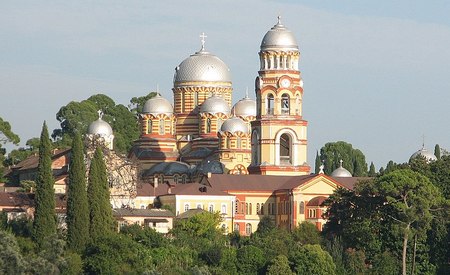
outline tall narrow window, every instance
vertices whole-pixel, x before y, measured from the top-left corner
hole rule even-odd
[[[181,113],[184,113],[185,109],[185,103],[186,105],[185,98],[185,94],[183,91],[181,94]]]
[[[271,94],[270,93],[267,97],[267,107],[266,114],[269,115],[273,115],[274,113],[274,96]]]
[[[280,138],[280,164],[291,164],[291,145],[290,136],[287,134],[282,134]]]
[[[165,123],[164,119],[160,119],[159,122],[159,134],[163,135],[165,132]]]
[[[256,212],[259,216],[260,212],[260,205],[261,204],[257,203],[256,208]]]
[[[221,207],[221,212],[222,214],[226,214],[227,212],[227,206],[224,204],[222,204]]]
[[[290,103],[289,101],[290,99],[288,94],[284,94],[282,95],[281,104],[281,113],[284,114],[289,114],[290,112]]]
[[[231,140],[229,136],[227,136],[226,139],[227,142],[225,143],[227,144],[226,148],[229,149],[231,148]]]
[[[197,107],[198,105],[198,101],[199,97],[198,92],[194,92],[194,107]]]
[[[249,215],[252,215],[252,203],[249,203]]]
[[[149,119],[147,121],[147,134],[151,134],[152,132],[152,121],[153,120]]]
[[[189,210],[190,208],[189,204],[187,202],[184,206],[184,210],[185,212]]]
[[[251,235],[252,231],[252,225],[249,223],[247,223],[246,226],[246,235],[249,235],[247,236]]]
[[[261,204],[260,213],[262,215],[264,215],[264,204]]]
[[[206,133],[210,133],[211,131],[211,119],[209,118],[207,118],[206,123]]]
[[[209,212],[212,213],[214,212],[214,205],[212,204],[210,204],[208,208]]]
[[[242,146],[241,139],[241,137],[237,137],[237,147],[239,150]]]
[[[245,205],[245,214],[248,215],[249,213],[249,212],[248,209],[249,211],[249,206],[247,202]]]
[[[302,202],[300,202],[299,207],[299,214],[305,214],[305,204],[302,200]]]

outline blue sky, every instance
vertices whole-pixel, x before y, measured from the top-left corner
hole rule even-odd
[[[426,147],[431,151],[436,143],[450,150],[450,128],[448,124],[450,100],[450,4],[445,1],[256,1],[193,1],[38,1],[2,1],[0,12],[0,116],[9,121],[24,143],[29,138],[38,136],[43,120],[47,121],[51,130],[59,126],[54,116],[59,108],[72,100],[82,100],[96,93],[104,93],[119,103],[127,104],[130,98],[155,90],[157,86],[164,97],[172,98],[171,91],[174,69],[183,59],[199,49],[201,32],[207,33],[206,48],[221,58],[231,68],[235,102],[244,96],[247,86],[253,98],[254,81],[259,67],[257,54],[261,40],[267,30],[276,23],[276,16],[281,14],[283,23],[296,34],[302,56],[299,64],[305,81],[304,116],[309,122],[309,162],[313,164],[315,152],[327,142],[341,140],[349,142],[363,151],[369,163],[373,160],[377,168],[391,160],[402,162],[421,147],[423,134]]]

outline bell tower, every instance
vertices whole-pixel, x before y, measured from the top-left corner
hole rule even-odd
[[[256,120],[251,122],[251,128],[252,162],[248,169],[251,174],[282,175],[305,175],[310,173],[310,168],[307,162],[307,122],[302,117],[303,82],[298,66],[300,55],[295,37],[281,22],[282,18],[278,17],[278,22],[265,35],[261,43],[259,55],[260,59],[260,68],[255,83],[255,88],[257,103],[257,111]]]

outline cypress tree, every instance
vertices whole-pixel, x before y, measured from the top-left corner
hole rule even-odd
[[[318,151],[316,151],[315,166],[315,174],[318,174],[319,173],[321,164],[322,164],[320,158]]]
[[[94,241],[99,237],[111,232],[113,228],[113,222],[112,211],[110,203],[109,187],[107,180],[107,173],[102,151],[100,147],[97,147],[90,165],[89,175],[88,196],[89,209],[90,229],[90,236]]]
[[[439,159],[441,158],[441,152],[439,144],[436,144],[435,147],[434,152],[434,154],[438,160]]]
[[[374,177],[376,176],[375,167],[373,163],[374,162],[371,162],[368,176],[370,177]]]
[[[40,138],[39,151],[39,161],[36,181],[35,204],[35,209],[33,227],[33,238],[40,247],[42,245],[46,237],[56,233],[57,228],[57,224],[55,210],[55,203],[54,180],[51,165],[51,142],[49,138],[47,126],[44,121]]]
[[[76,252],[81,253],[85,248],[89,238],[89,212],[86,185],[86,176],[83,152],[83,146],[81,136],[78,132],[73,139],[70,163],[67,206],[67,215],[66,219],[68,232],[67,233],[67,243],[69,248]]]

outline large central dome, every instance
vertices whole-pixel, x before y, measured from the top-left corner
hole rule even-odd
[[[208,86],[203,82],[212,82],[208,85],[215,85],[231,86],[231,77],[230,70],[226,64],[218,57],[206,51],[203,49],[187,58],[175,69],[174,82],[174,86],[195,86],[197,82],[202,82],[201,86]]]
[[[272,27],[265,35],[261,43],[261,51],[272,50],[294,51],[298,51],[298,45],[295,37],[293,33],[282,24],[279,16],[277,24]]]

